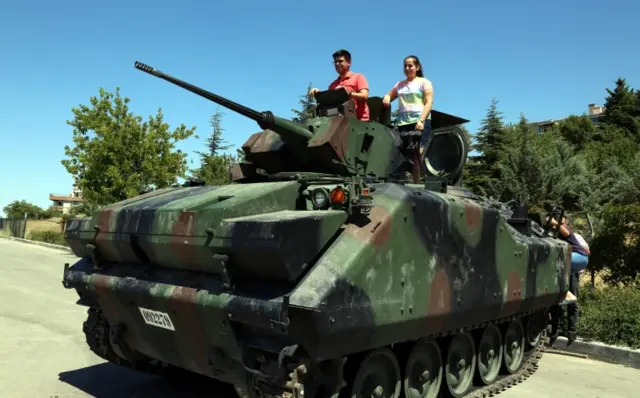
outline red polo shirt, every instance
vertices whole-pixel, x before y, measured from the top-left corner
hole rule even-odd
[[[368,83],[366,79],[362,74],[349,71],[343,78],[339,77],[329,85],[329,90],[342,88],[343,87],[348,91],[353,91],[357,92],[363,89],[368,89]],[[363,121],[369,121],[369,108],[366,100],[357,100],[353,97],[352,99],[355,103],[356,118]]]

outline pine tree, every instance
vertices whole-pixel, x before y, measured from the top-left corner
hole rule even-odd
[[[505,147],[505,158],[501,165],[502,180],[499,185],[501,199],[507,201],[512,199],[525,201],[529,207],[542,204],[545,194],[543,180],[544,179],[542,154],[535,145],[527,119],[522,114],[519,123],[507,129],[505,134],[508,138],[509,146]]]
[[[209,150],[209,154],[214,156],[219,154],[219,151],[223,151],[231,147],[231,145],[228,145],[226,140],[222,138],[224,130],[222,126],[222,118],[223,114],[218,107],[213,115],[211,116],[210,123],[212,130],[211,136],[207,140],[207,146]]]
[[[570,115],[570,116],[558,123],[554,128],[556,128],[564,139],[573,145],[576,151],[582,151],[587,143],[591,141],[595,132],[595,128],[592,121],[585,115],[578,116],[574,115]]]
[[[243,150],[241,149],[236,149],[236,161],[240,163],[245,162],[246,162],[245,154]]]
[[[314,110],[315,100],[313,96],[308,94],[312,87],[312,82],[310,82],[305,93],[299,97],[300,110],[295,109],[291,109],[295,116],[291,119],[294,121],[301,122],[307,119],[314,117]]]
[[[593,200],[594,206],[601,206],[607,203],[618,203],[633,202],[634,195],[640,201],[640,172],[637,168],[640,164],[640,146],[625,130],[613,125],[606,124],[598,127],[601,137],[599,141],[589,142],[585,147],[584,153],[590,172],[595,176],[592,185],[598,194]],[[633,175],[637,175],[636,182]]]
[[[399,116],[399,107],[396,107],[391,113],[391,121],[394,125],[396,123]]]
[[[467,148],[467,155],[473,148],[473,138],[471,134],[469,132],[465,125],[459,125],[459,127],[462,131],[463,135]]]
[[[502,113],[497,108],[497,102],[494,97],[485,117],[482,122],[480,130],[475,136],[476,143],[472,147],[481,154],[470,158],[468,165],[468,171],[465,176],[466,185],[472,190],[484,195],[494,196],[495,197],[499,195],[498,183],[501,177],[500,166],[500,161],[504,152],[505,130],[503,123]]]
[[[557,134],[552,137],[546,134],[538,139],[551,141],[550,152],[543,157],[542,184],[545,190],[544,197],[548,202],[561,204],[566,210],[571,211],[585,208],[585,205],[594,194],[593,187],[593,174],[587,167],[583,154],[575,152],[571,144]]]
[[[610,125],[614,125],[627,131],[630,136],[640,142],[640,108],[638,105],[639,98],[637,92],[635,96],[633,89],[631,89],[623,78],[617,78],[615,90],[606,89],[608,95],[605,102],[605,114],[603,118],[603,122]]]
[[[497,108],[497,100],[493,97],[492,102],[482,123],[480,131],[476,135],[477,144],[474,149],[478,150],[481,154],[476,160],[489,164],[495,163],[499,160],[505,138],[505,134],[502,113]]]
[[[207,152],[195,151],[200,157],[200,167],[192,171],[192,175],[194,179],[201,181],[208,185],[219,185],[229,183],[229,170],[235,159],[232,155],[222,154],[221,152],[231,147],[223,138],[222,118],[223,114],[218,107],[211,118],[210,123],[212,130],[210,137],[206,140],[207,144]]]

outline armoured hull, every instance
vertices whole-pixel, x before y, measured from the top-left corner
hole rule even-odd
[[[97,353],[112,361],[143,369],[154,363],[170,365],[235,384],[241,391],[251,391],[250,384],[281,395],[295,390],[289,372],[310,360],[310,367],[352,359],[384,347],[403,347],[422,340],[439,342],[455,333],[484,330],[487,325],[534,320],[532,328],[515,328],[524,340],[544,334],[546,310],[562,301],[568,289],[570,251],[565,241],[523,233],[499,210],[464,194],[430,191],[421,186],[390,183],[370,184],[371,206],[369,214],[351,215],[340,209],[312,209],[309,192],[316,186],[294,181],[181,188],[156,191],[97,210],[91,218],[71,221],[66,232],[67,240],[80,261],[64,271],[64,284],[79,291],[80,303],[89,307],[94,326],[101,322],[103,333],[88,332],[104,336]],[[345,370],[340,375],[324,376],[331,388],[338,388],[342,380],[352,387]],[[278,359],[288,352],[290,365],[278,368]],[[317,386],[327,389],[321,382],[307,383],[308,397]],[[339,184],[319,184],[328,191]]]
[[[350,96],[344,89],[315,94],[319,103],[313,118],[299,123],[254,110],[170,76],[138,62],[136,68],[177,85],[256,121],[263,131],[251,135],[243,147],[247,162],[233,166],[231,185],[159,189],[97,210],[89,217],[68,222],[65,238],[80,260],[71,266],[65,264],[63,284],[78,291],[80,304],[88,307],[88,318],[83,327],[89,347],[99,356],[119,365],[166,375],[185,370],[233,384],[240,395],[254,397],[437,397],[441,392],[457,398],[495,395],[533,373],[544,347],[551,309],[557,309],[568,291],[570,252],[568,244],[558,239],[541,217],[528,213],[523,203],[511,206],[471,194],[459,186],[468,148],[459,126],[467,120],[431,110],[433,133],[419,156],[420,132],[399,132],[390,125],[390,113],[379,97],[369,97],[371,121],[357,121]],[[406,184],[406,172],[413,170],[413,181],[420,179],[410,162],[419,161],[426,176],[423,184]],[[562,209],[549,215],[561,220]]]

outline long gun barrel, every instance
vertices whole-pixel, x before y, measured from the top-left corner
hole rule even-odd
[[[135,68],[172,83],[240,114],[257,122],[262,129],[270,129],[279,134],[283,139],[288,140],[304,139],[304,141],[309,141],[313,135],[309,130],[292,121],[275,116],[269,111],[259,112],[198,87],[171,76],[143,63],[136,61]]]

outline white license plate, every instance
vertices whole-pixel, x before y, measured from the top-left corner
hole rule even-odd
[[[166,329],[175,331],[174,326],[168,314],[164,312],[152,310],[140,307],[138,307],[146,324]]]

